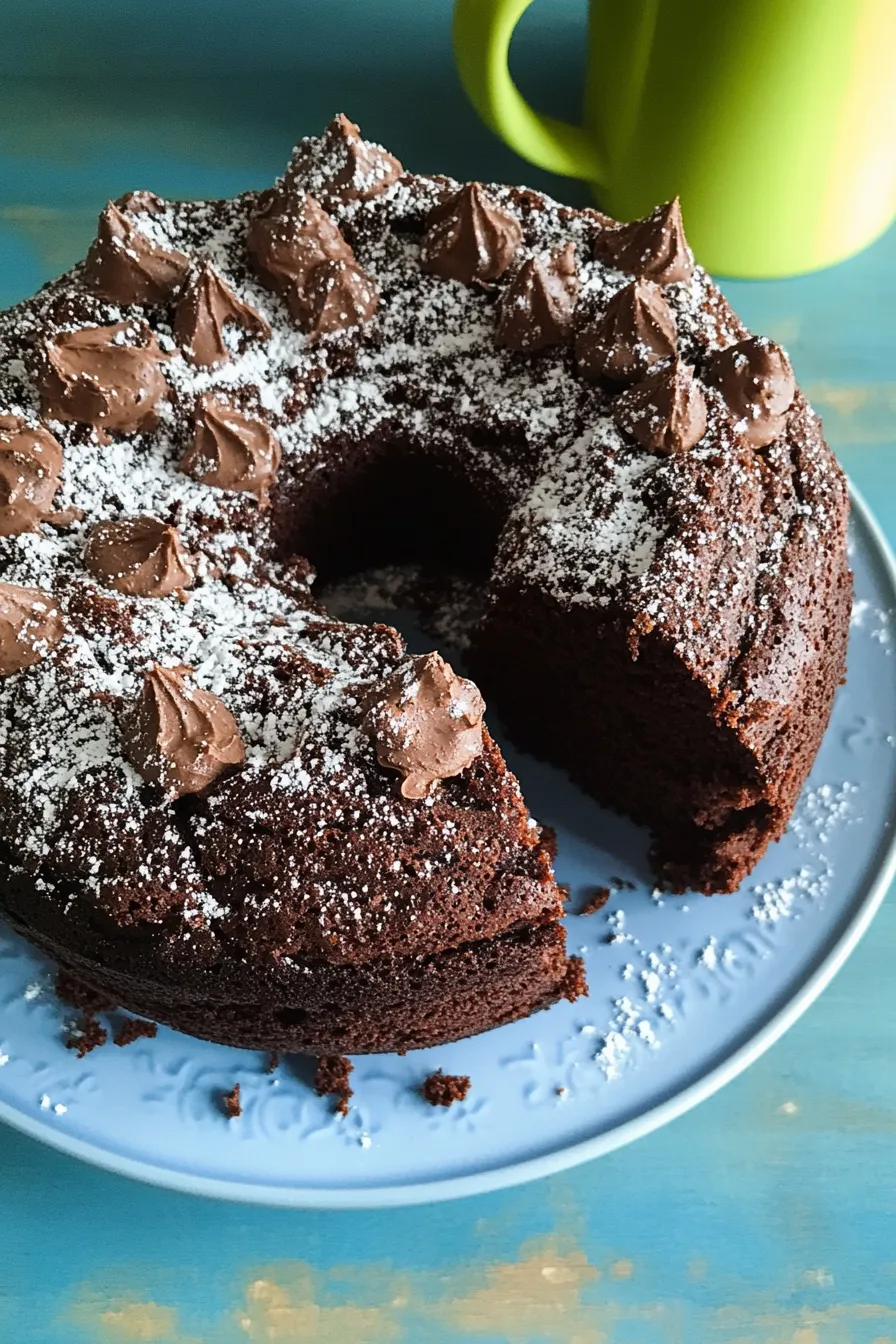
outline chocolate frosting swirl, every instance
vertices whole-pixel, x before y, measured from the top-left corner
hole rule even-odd
[[[190,263],[189,258],[179,251],[161,246],[139,228],[136,216],[159,212],[165,204],[148,192],[136,192],[109,203],[99,216],[97,237],[91,245],[85,263],[85,272],[92,285],[101,294],[115,303],[153,305],[165,302],[186,277]]]
[[[311,190],[326,208],[331,209],[355,200],[369,200],[382,192],[403,174],[403,164],[381,146],[364,140],[357,125],[341,113],[332,119],[320,140],[308,139],[298,146],[286,175],[286,185],[297,184]]]
[[[379,764],[402,774],[401,795],[416,799],[426,797],[437,782],[460,774],[481,754],[483,747],[482,722],[485,706],[476,684],[457,676],[449,665],[437,652],[412,658],[378,686],[369,699],[363,727],[373,736]]]
[[[353,261],[328,260],[320,263],[311,271],[304,290],[296,294],[293,311],[310,344],[322,337],[366,324],[376,312],[380,300],[375,280],[364,271]]]
[[[431,211],[426,222],[426,231],[421,241],[421,266],[424,271],[468,284],[490,282],[499,278],[510,266],[522,241],[522,229],[516,218],[496,204],[479,183],[473,183],[459,189]]]
[[[60,640],[64,632],[64,624],[58,606],[51,595],[41,590],[0,582],[0,676],[9,676],[40,661]]]
[[[622,271],[665,285],[690,279],[694,270],[694,259],[685,237],[678,197],[658,207],[644,218],[604,230],[594,241],[594,254],[596,258]]]
[[[223,399],[211,393],[206,393],[200,398],[195,420],[194,441],[181,460],[180,469],[205,484],[228,490],[254,494],[262,508],[267,505],[269,490],[275,479],[281,456],[280,443],[265,419],[240,412]]]
[[[168,387],[160,367],[166,357],[157,344],[153,333],[142,323],[123,322],[106,326],[88,327],[59,333],[46,342],[44,367],[39,381],[44,415],[51,419],[86,422],[101,431],[129,432],[152,429],[157,423],[156,407],[168,397]]]
[[[58,487],[63,458],[61,445],[45,426],[32,423],[16,415],[0,414],[0,536],[9,536],[39,530],[40,522],[54,519],[52,504]]]
[[[228,322],[240,327],[245,335],[267,339],[271,334],[269,324],[257,310],[237,296],[211,264],[206,261],[191,277],[178,302],[174,322],[174,333],[189,362],[197,366],[210,367],[230,360],[231,353],[224,339],[224,331]]]
[[[160,788],[172,799],[201,791],[227,769],[245,762],[245,749],[234,717],[217,695],[186,683],[183,673],[190,669],[173,669],[154,664],[145,674],[142,691],[138,701],[121,723],[121,734],[125,755],[145,781]]]
[[[574,243],[569,244],[553,251],[545,258],[529,258],[514,277],[501,299],[496,334],[498,344],[528,353],[564,342],[571,331],[580,282],[576,266]]]
[[[675,353],[677,334],[673,315],[658,286],[651,281],[638,279],[620,289],[612,298],[603,314],[595,321],[583,327],[576,337],[575,352],[580,372],[588,378],[604,378],[615,382],[628,383],[640,378],[655,361]]]
[[[90,530],[84,554],[84,564],[89,573],[105,586],[127,595],[142,597],[162,597],[189,586],[194,578],[188,555],[175,528],[152,517],[138,516],[131,518],[97,523]]]
[[[665,454],[687,451],[703,437],[707,424],[706,402],[699,384],[693,376],[693,369],[676,357],[656,363],[642,381],[621,393],[613,404],[613,416],[617,425],[649,450]]]
[[[786,413],[794,398],[796,385],[789,359],[779,344],[765,337],[751,337],[711,355],[707,360],[705,372],[706,381],[719,389],[736,422],[736,427],[754,447],[763,447],[781,436],[786,426]]]
[[[250,222],[247,238],[248,248],[263,282],[283,297],[294,317],[300,317],[303,311],[303,295],[311,271],[324,260],[352,262],[355,255],[338,228],[314,197],[307,194],[279,190],[271,193]]]

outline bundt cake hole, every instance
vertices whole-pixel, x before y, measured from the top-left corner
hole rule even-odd
[[[445,570],[485,580],[490,572],[498,537],[506,515],[505,503],[477,486],[460,466],[437,460],[407,445],[384,442],[365,446],[349,445],[338,455],[339,471],[320,468],[303,487],[300,496],[283,499],[274,526],[281,553],[306,555],[318,574],[317,590],[325,595],[327,584],[378,566],[413,564],[438,571]]]

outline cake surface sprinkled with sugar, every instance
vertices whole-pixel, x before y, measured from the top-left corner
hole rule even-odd
[[[391,530],[467,570],[467,554],[490,553],[478,590],[485,609],[471,640],[476,679],[493,682],[502,708],[503,663],[530,666],[507,632],[531,600],[536,637],[558,648],[557,629],[590,661],[583,622],[648,675],[654,647],[725,739],[695,756],[697,777],[669,806],[695,818],[697,785],[717,790],[695,824],[715,848],[672,881],[722,890],[751,858],[718,859],[720,839],[738,825],[783,826],[825,711],[828,672],[816,672],[817,630],[838,618],[846,503],[842,476],[798,392],[778,436],[757,444],[731,412],[728,384],[711,378],[712,358],[747,334],[705,272],[687,262],[657,298],[675,334],[676,358],[705,377],[706,431],[684,451],[649,451],[613,418],[619,387],[586,375],[563,321],[543,325],[557,340],[531,354],[495,340],[502,294],[527,260],[564,256],[577,329],[597,325],[642,282],[597,258],[614,224],[593,210],[573,211],[537,193],[487,183],[473,202],[452,179],[405,174],[393,157],[338,117],[322,137],[303,140],[276,188],[226,201],[173,203],[135,192],[109,214],[88,260],[0,318],[0,415],[50,430],[63,452],[53,517],[0,539],[3,584],[51,594],[65,625],[59,643],[34,643],[32,666],[0,681],[0,841],[16,924],[58,954],[72,929],[92,920],[113,973],[120,930],[139,928],[154,945],[150,987],[130,1005],[154,1019],[189,980],[222,965],[248,1003],[267,993],[274,963],[296,1014],[304,975],[328,1004],[343,984],[330,970],[390,959],[449,956],[471,1012],[483,992],[463,947],[513,936],[507,967],[538,962],[555,998],[578,985],[553,924],[561,911],[545,847],[487,730],[478,760],[455,779],[438,776],[411,802],[378,760],[368,711],[372,693],[406,660],[402,641],[389,627],[346,624],[315,601],[312,565],[334,572],[420,556],[377,554]],[[128,741],[153,667],[183,681],[177,730],[213,783],[182,798],[156,792]],[[84,563],[95,526],[148,518],[177,535],[176,562],[151,547],[103,583]],[[783,708],[802,702],[815,676],[814,725],[786,777],[766,760]],[[518,693],[562,755],[563,732],[549,721],[562,690],[534,669]],[[202,695],[234,723],[228,758],[208,764],[209,743],[191,720]],[[513,320],[530,320],[554,293],[521,289]],[[630,333],[632,368],[656,362],[649,330]],[[256,1037],[287,1048],[297,1037],[268,1016]],[[116,282],[165,299],[126,303],[107,297]],[[336,1033],[320,1052],[343,1054],[354,1038]],[[133,976],[133,948],[123,953],[122,993]],[[202,1014],[184,1019],[187,1030],[214,1033]],[[620,805],[655,826],[648,810],[624,797]],[[130,383],[107,381],[126,357]],[[422,994],[425,969],[402,967]],[[84,946],[72,960],[96,976]],[[489,1022],[509,1016],[496,998]]]

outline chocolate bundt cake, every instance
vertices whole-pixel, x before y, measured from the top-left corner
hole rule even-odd
[[[843,668],[850,601],[844,480],[777,344],[748,334],[688,250],[676,202],[627,226],[526,190],[413,175],[340,116],[317,138],[303,140],[274,189],[222,201],[172,203],[140,191],[107,205],[85,262],[0,318],[0,721],[0,909],[74,980],[136,1012],[222,1043],[332,1055],[420,1047],[471,1034],[585,991],[581,965],[566,955],[550,849],[484,724],[481,692],[435,654],[411,658],[393,628],[328,619],[311,581],[408,558],[481,575],[488,607],[472,638],[471,670],[520,743],[566,769],[586,790],[653,829],[657,870],[674,889],[731,891],[784,827],[820,741]]]

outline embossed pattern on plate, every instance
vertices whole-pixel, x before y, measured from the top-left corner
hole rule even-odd
[[[610,902],[598,913],[568,917],[570,947],[587,959],[591,996],[463,1043],[408,1055],[356,1057],[351,1112],[342,1119],[310,1089],[307,1061],[286,1060],[270,1075],[264,1056],[206,1044],[165,1029],[122,1050],[108,1044],[80,1061],[63,1045],[70,1016],[52,994],[52,969],[15,936],[0,928],[0,1118],[65,1151],[126,1174],[195,1193],[284,1205],[346,1207],[411,1203],[483,1191],[548,1173],[611,1150],[673,1118],[736,1075],[793,1022],[830,979],[863,933],[892,876],[896,778],[896,582],[887,546],[861,501],[856,501],[851,532],[856,591],[847,685],[839,691],[830,729],[788,833],[736,895],[709,899],[652,895],[643,832],[594,805],[559,772],[506,749],[534,814],[559,832],[558,878],[571,887],[571,910],[579,909],[597,884],[614,888]],[[436,1068],[472,1076],[468,1099],[446,1110],[430,1108],[419,1096],[419,1083]],[[238,1081],[244,1114],[228,1121],[219,1103]]]

